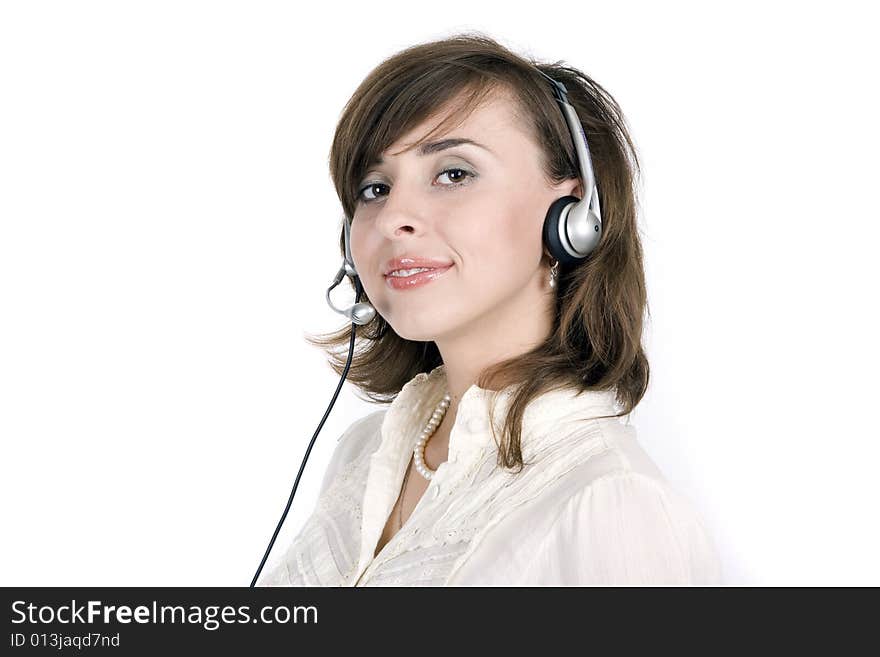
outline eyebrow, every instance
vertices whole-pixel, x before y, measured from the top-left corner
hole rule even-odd
[[[467,138],[448,138],[439,141],[424,143],[419,146],[417,153],[420,156],[425,156],[461,145],[466,144],[476,146],[485,150],[494,155],[493,151],[483,144]],[[374,166],[378,164],[385,164],[385,159],[381,155],[368,166]]]

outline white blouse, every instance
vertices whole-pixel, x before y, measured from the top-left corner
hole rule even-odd
[[[396,500],[417,438],[446,390],[443,364],[408,381],[389,406],[355,421],[340,437],[326,472],[315,509],[281,558],[267,564],[257,586],[572,586],[595,585],[721,585],[722,567],[712,538],[689,500],[672,488],[637,441],[635,428],[617,418],[595,419],[618,411],[613,392],[581,392],[565,389],[542,394],[528,403],[523,420],[522,451],[526,466],[514,475],[496,465],[497,448],[488,425],[491,391],[473,385],[462,395],[449,438],[447,462],[441,463],[408,519],[376,556],[372,556]],[[496,403],[496,432],[498,436],[511,392],[504,390]]]

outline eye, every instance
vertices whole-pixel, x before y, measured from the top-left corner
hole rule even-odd
[[[465,180],[471,175],[468,171],[460,168],[449,168],[442,171],[439,175],[443,175],[447,174],[454,173],[462,174],[459,180],[453,180],[453,185],[459,184]]]
[[[376,190],[374,189],[379,188],[386,187],[388,186],[378,182],[376,183],[370,183],[361,189],[357,194],[356,199],[364,203],[369,203],[373,202],[374,198],[364,198],[363,196],[364,192]]]
[[[476,174],[459,167],[451,167],[444,170],[437,174],[438,178],[449,173],[453,178],[453,183],[441,185],[441,187],[452,188],[460,187],[469,183],[471,178],[475,178]],[[368,183],[358,191],[355,200],[366,204],[373,203],[377,197],[369,198],[363,196],[364,192],[376,190],[374,189],[389,187],[383,183],[377,182]]]

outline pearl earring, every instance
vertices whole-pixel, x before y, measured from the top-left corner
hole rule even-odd
[[[557,283],[558,272],[559,264],[558,260],[554,259],[550,269],[550,273],[549,284],[550,288],[555,288]]]

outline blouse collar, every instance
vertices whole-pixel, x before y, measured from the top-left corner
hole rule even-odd
[[[522,426],[522,448],[524,453],[555,439],[565,438],[564,425],[618,412],[615,391],[580,391],[569,387],[545,392],[530,401],[524,412]],[[444,363],[427,373],[420,373],[405,384],[389,407],[382,424],[381,450],[394,454],[411,454],[416,441],[447,390]],[[490,406],[495,391],[484,389],[473,383],[464,393],[459,403],[453,428],[449,437],[449,459],[454,462],[459,455],[483,451],[494,442],[489,426]],[[512,385],[497,393],[494,418],[496,435],[500,437],[506,412],[512,399],[513,391]]]

